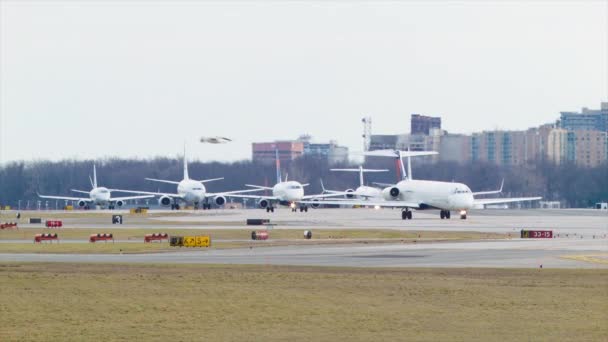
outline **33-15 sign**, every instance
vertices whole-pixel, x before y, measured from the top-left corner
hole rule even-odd
[[[521,238],[553,238],[553,234],[551,230],[521,230]]]

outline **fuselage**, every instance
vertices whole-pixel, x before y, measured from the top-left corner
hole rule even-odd
[[[421,208],[427,207],[445,210],[467,210],[473,208],[474,198],[472,192],[468,186],[461,183],[418,180],[406,180],[398,183],[396,186],[399,190],[399,195],[391,200],[398,200],[417,203],[421,204]]]
[[[279,182],[274,186],[272,190],[273,196],[278,198],[282,202],[291,202],[303,200],[302,199],[304,195],[304,190],[302,184],[296,181]]]
[[[97,205],[104,206],[110,201],[111,195],[110,191],[107,188],[103,187],[96,187],[91,190],[89,194],[90,199]]]
[[[360,186],[355,190],[354,195],[357,197],[362,199],[366,199],[381,198],[382,194],[382,190],[374,187],[366,186]]]
[[[201,182],[194,180],[186,179],[179,182],[177,189],[177,193],[182,196],[184,200],[188,203],[200,203],[204,201],[206,196],[206,188]]]

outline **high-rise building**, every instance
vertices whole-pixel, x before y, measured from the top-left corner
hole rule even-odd
[[[600,110],[591,110],[585,107],[580,112],[561,112],[560,127],[569,130],[593,130],[607,132],[608,130],[608,102],[602,102]]]
[[[429,135],[432,128],[441,129],[441,117],[434,117],[426,116],[418,114],[411,114],[411,127],[410,131],[412,135],[420,134],[425,135]]]
[[[608,132],[589,130],[573,130],[567,132],[566,145],[566,159],[577,164],[577,165],[585,167],[596,167],[608,162]]]

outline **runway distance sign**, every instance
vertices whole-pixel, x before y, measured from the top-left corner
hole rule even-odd
[[[521,230],[521,238],[553,238],[553,232],[550,230]]]

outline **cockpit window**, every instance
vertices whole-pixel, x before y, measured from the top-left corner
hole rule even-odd
[[[290,189],[301,189],[302,187],[298,185],[293,185],[288,188]]]
[[[202,190],[202,188],[193,188],[193,190]]]

